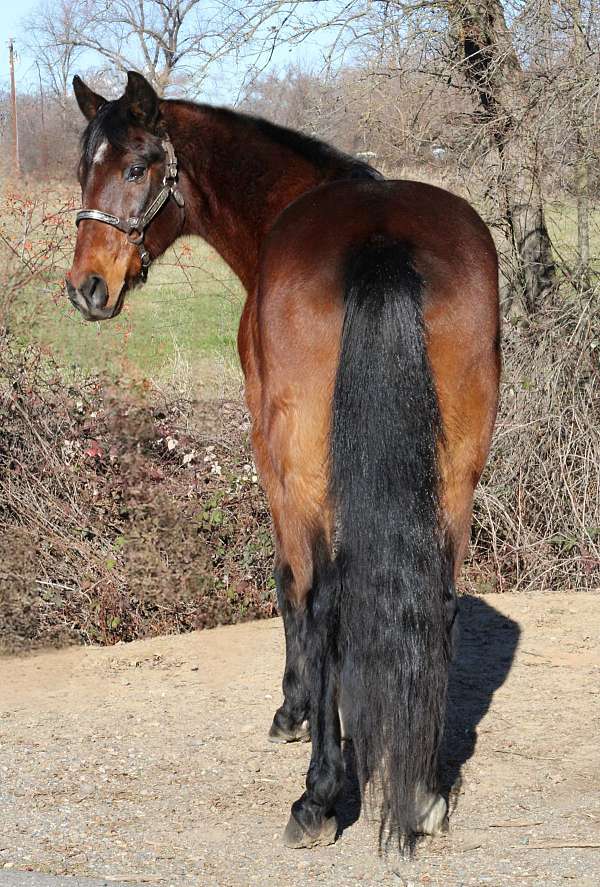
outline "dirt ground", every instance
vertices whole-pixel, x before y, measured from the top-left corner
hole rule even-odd
[[[291,802],[301,793],[310,750],[307,744],[272,746],[265,736],[278,701],[283,655],[282,627],[274,620],[105,648],[80,648],[0,661],[0,868],[107,878],[125,882],[183,885],[343,885],[366,884],[512,887],[516,885],[600,885],[600,595],[583,594],[463,597],[461,646],[452,676],[443,774],[452,791],[450,834],[422,844],[414,862],[376,856],[373,824],[362,816],[352,779],[339,806],[343,832],[334,846],[310,851],[289,851],[279,842]]]

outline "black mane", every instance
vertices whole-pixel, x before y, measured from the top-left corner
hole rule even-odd
[[[286,148],[303,157],[319,169],[328,169],[335,165],[347,169],[351,177],[365,177],[377,179],[383,178],[382,174],[369,164],[354,157],[316,138],[295,130],[276,124],[261,117],[242,113],[223,108],[216,108],[209,106],[200,106],[205,110],[215,112],[220,115],[236,118],[257,131],[271,141]]]

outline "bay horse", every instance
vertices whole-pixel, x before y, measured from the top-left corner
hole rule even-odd
[[[283,699],[270,727],[270,740],[285,742],[311,737],[312,751],[305,792],[293,805],[283,841],[290,848],[332,843],[336,835],[335,805],[344,782],[342,735],[352,738],[362,796],[378,800],[380,848],[392,841],[405,851],[419,835],[447,828],[447,803],[438,790],[438,754],[445,716],[447,677],[456,607],[455,580],[468,544],[473,494],[488,454],[497,405],[500,365],[497,255],[490,233],[473,208],[461,198],[425,183],[386,180],[377,170],[314,139],[254,117],[188,101],[160,99],[142,75],[129,72],[125,93],[109,102],[75,77],[73,90],[87,122],[78,173],[83,198],[73,263],[66,282],[69,299],[89,321],[116,317],[128,289],[145,278],[149,264],[182,235],[201,235],[234,270],[248,293],[237,334],[256,462],[272,515],[276,548],[276,585],[286,642]]]

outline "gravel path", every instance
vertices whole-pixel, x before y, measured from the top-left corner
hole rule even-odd
[[[453,672],[444,769],[446,782],[452,785],[450,834],[422,845],[414,862],[376,857],[373,827],[360,812],[351,781],[339,809],[345,830],[334,846],[311,851],[287,851],[279,841],[291,802],[301,793],[309,754],[308,745],[274,746],[266,741],[266,732],[278,700],[283,654],[281,623],[275,620],[106,648],[78,648],[28,657],[0,659],[0,887],[37,887],[36,881],[15,880],[17,870],[94,878],[132,885],[194,885],[223,887],[367,884],[512,887],[516,885],[598,887],[600,872],[600,595],[582,594],[464,597],[460,653]]]
[[[0,887],[137,887],[132,882],[117,882],[105,879],[93,879],[65,876],[46,875],[34,872],[13,871],[3,870],[0,874]],[[136,885],[140,887],[144,885]]]

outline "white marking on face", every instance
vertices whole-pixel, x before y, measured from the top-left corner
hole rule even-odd
[[[108,143],[109,142],[105,141],[100,144],[93,158],[93,164],[100,164],[103,160],[108,148]]]

